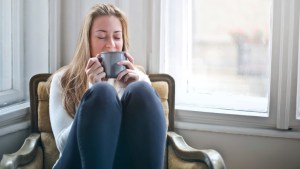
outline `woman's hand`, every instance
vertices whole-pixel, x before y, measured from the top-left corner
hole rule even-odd
[[[104,69],[98,59],[99,54],[95,57],[93,57],[89,59],[85,69],[86,74],[89,82],[93,84],[94,84],[101,81],[105,80],[106,72],[105,74]]]
[[[118,76],[117,75],[117,80],[121,80],[122,81],[126,84],[128,85],[128,84],[132,82],[140,80],[139,79],[139,75],[137,71],[138,70],[135,70],[133,65],[134,63],[134,59],[130,54],[126,52],[125,55],[127,58],[127,60],[121,61],[117,64],[122,65],[124,65],[127,69],[123,70],[125,71],[120,72]]]

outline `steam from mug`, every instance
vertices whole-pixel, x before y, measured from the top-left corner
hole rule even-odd
[[[101,52],[100,57],[100,59],[99,59],[104,69],[104,71],[106,74],[106,78],[116,78],[120,72],[121,72],[126,69],[126,67],[122,65],[118,65],[117,63],[123,60],[126,60],[126,57],[124,52]]]

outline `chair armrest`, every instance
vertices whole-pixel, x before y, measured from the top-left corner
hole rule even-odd
[[[33,160],[35,156],[38,147],[38,143],[40,138],[40,134],[34,133],[27,137],[22,146],[17,152],[10,154],[4,154],[2,159],[0,163],[0,168],[3,169],[16,169],[18,166],[23,165]]]
[[[180,158],[187,161],[199,162],[203,162],[207,165],[209,169],[226,169],[226,167],[222,157],[216,150],[211,149],[203,150],[199,150],[191,147],[184,141],[183,137],[179,135],[174,132],[168,132],[167,136],[168,138],[168,142],[172,147],[176,155]]]

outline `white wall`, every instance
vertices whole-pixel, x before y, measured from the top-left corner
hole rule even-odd
[[[270,137],[253,136],[223,133],[208,132],[193,130],[176,129],[176,132],[183,136],[188,144],[196,148],[201,149],[215,149],[220,152],[223,157],[228,169],[300,169],[300,162],[299,158],[300,150],[300,141],[297,139],[290,139]]]

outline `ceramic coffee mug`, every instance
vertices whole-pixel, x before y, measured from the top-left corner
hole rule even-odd
[[[126,60],[126,57],[124,52],[101,52],[99,60],[101,63],[104,69],[104,71],[106,74],[106,78],[116,78],[120,72],[121,72],[126,69],[126,67],[122,65],[118,65],[117,63],[123,60]]]

